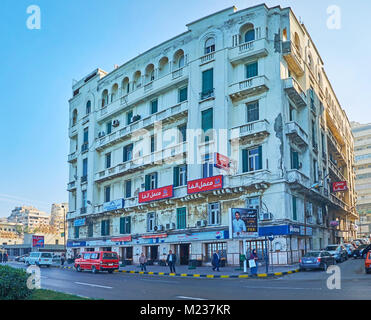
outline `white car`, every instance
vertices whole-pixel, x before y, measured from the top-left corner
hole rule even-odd
[[[49,267],[52,265],[53,261],[53,254],[49,252],[31,252],[29,256],[25,259],[25,263],[28,265],[34,265],[41,266],[43,265]]]

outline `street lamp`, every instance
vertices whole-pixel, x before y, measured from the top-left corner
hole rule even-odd
[[[64,240],[64,253],[66,258],[66,218],[65,207],[64,205],[60,206],[63,208],[63,212],[64,226],[64,234],[63,232]]]
[[[272,243],[274,239],[274,237],[273,233],[270,233],[270,234],[268,237],[269,242],[270,240],[271,252],[273,255],[273,248]],[[265,273],[268,273],[268,264],[266,267],[267,272]],[[273,263],[272,265],[272,274],[273,272]],[[268,252],[267,253],[268,255]]]

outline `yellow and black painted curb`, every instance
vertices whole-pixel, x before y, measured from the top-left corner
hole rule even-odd
[[[173,273],[144,271],[126,270],[115,270],[116,273],[137,274],[148,275],[170,276],[200,278],[217,279],[244,278],[268,278],[286,275],[295,273],[300,272],[300,268],[287,271],[283,272],[267,273],[262,273],[254,275],[242,274],[223,275],[207,274],[201,274]],[[54,266],[61,269],[75,269],[74,267],[68,266]]]

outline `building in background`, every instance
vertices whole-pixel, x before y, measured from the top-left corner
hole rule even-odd
[[[137,263],[141,251],[152,261],[163,260],[170,248],[178,255],[180,264],[188,264],[190,259],[209,264],[213,250],[219,249],[227,264],[238,265],[245,246],[250,250],[255,247],[261,257],[265,247],[265,235],[275,235],[270,251],[271,262],[275,264],[295,264],[307,250],[324,248],[328,243],[338,243],[356,238],[356,220],[353,160],[353,139],[349,122],[326,75],[321,57],[305,26],[299,22],[290,8],[268,7],[264,4],[238,11],[231,7],[188,24],[185,32],[151,49],[127,62],[110,73],[97,69],[73,85],[69,108],[70,120],[69,130],[70,148],[68,159],[70,170],[68,186],[69,196],[69,239],[68,246],[70,254],[76,254],[81,250],[115,250],[124,261]],[[230,208],[242,208],[257,212],[260,228],[258,236],[233,237],[231,230]]]
[[[0,218],[0,245],[7,244],[18,244],[22,243],[23,239],[22,232],[23,228],[23,224],[20,223],[10,222],[5,218]]]
[[[355,158],[356,180],[357,202],[357,210],[359,215],[358,230],[359,237],[365,237],[369,238],[371,235],[371,123],[365,124],[361,124],[356,122],[352,122],[352,130],[354,138]]]
[[[34,207],[30,206],[20,206],[12,210],[11,214],[8,218],[8,222],[13,222],[22,223],[24,227],[31,230],[34,228],[41,226],[46,226],[50,224],[50,216],[45,212],[41,211]]]

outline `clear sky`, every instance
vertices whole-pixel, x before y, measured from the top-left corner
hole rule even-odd
[[[68,101],[72,94],[72,79],[78,80],[98,67],[111,72],[115,64],[119,65],[158,44],[185,31],[188,23],[212,13],[234,5],[239,9],[262,3],[262,1],[244,0],[53,0],[1,0],[0,31],[0,90],[1,94],[0,109],[0,216],[8,216],[13,207],[19,205],[33,205],[49,213],[52,202],[67,202],[68,165],[67,158],[69,141],[68,136]],[[284,7],[290,6],[298,17],[304,22],[324,61],[326,71],[340,102],[351,120],[362,122],[371,122],[370,52],[371,4],[369,0],[348,1],[342,0],[332,0],[292,1],[265,1],[268,6],[280,5]],[[29,16],[26,11],[29,5],[38,5],[41,10],[41,30],[29,30],[26,26],[26,21]],[[330,5],[337,5],[341,10],[341,28],[334,30],[327,27],[328,15],[326,11]]]

